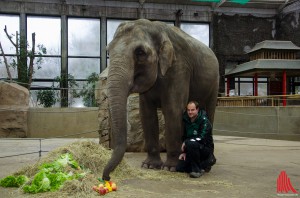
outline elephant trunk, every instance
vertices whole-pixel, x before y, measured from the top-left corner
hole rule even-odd
[[[102,179],[109,181],[110,179],[110,173],[116,168],[123,158],[126,150],[127,142],[127,100],[129,93],[129,83],[130,81],[127,74],[123,71],[123,75],[121,67],[114,67],[111,65],[109,69],[107,92],[108,96],[108,101],[110,110],[111,122],[112,145],[113,151],[112,155],[109,161],[105,167],[103,172]]]

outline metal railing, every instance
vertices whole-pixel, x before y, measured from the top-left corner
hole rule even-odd
[[[249,106],[287,106],[300,105],[300,94],[295,94],[297,95],[279,95],[259,96],[243,96],[223,97],[218,97],[217,106],[240,106],[244,107]]]

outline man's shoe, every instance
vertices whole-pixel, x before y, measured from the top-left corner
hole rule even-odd
[[[208,160],[208,161],[210,167],[214,165],[216,163],[216,159],[214,155],[215,154],[211,154]]]
[[[199,172],[192,172],[189,174],[191,178],[197,178],[201,177],[204,173],[204,171],[202,170]]]
[[[211,167],[212,166],[209,166],[205,168],[204,171],[208,173],[209,171],[210,173]]]
[[[216,163],[216,159],[214,155],[215,154],[211,154],[209,158],[208,159],[208,166],[203,170],[206,172],[210,172],[212,166]]]

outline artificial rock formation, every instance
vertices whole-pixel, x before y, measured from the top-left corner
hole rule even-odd
[[[17,84],[13,83],[9,83],[1,81],[0,84],[0,138],[7,137],[26,137],[28,129],[27,125],[27,121],[29,105],[29,91],[25,88]]]
[[[139,114],[139,94],[132,94],[128,97],[127,104],[127,113],[128,111],[127,120],[127,152],[138,152],[145,151],[144,144],[144,140],[142,127]],[[99,108],[98,118],[99,120],[99,128],[100,144],[107,146],[112,146],[110,141],[111,139],[111,134],[110,119],[108,103],[106,81],[107,83],[107,69],[100,74],[98,83],[96,91],[96,96]],[[164,131],[164,121],[163,116],[160,110],[158,110],[158,114],[159,122],[160,133],[159,137],[160,141],[161,151],[165,150]]]

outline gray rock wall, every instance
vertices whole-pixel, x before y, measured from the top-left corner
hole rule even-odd
[[[29,105],[29,91],[25,88],[17,84],[4,82],[2,81],[0,84],[0,138],[9,137],[26,137],[28,130],[27,122]]]
[[[277,34],[278,40],[291,40],[295,45],[300,46],[300,1],[298,1],[298,10],[290,11],[288,9],[289,7],[286,8],[279,16],[277,20],[277,30],[278,28]],[[300,58],[300,53],[298,53],[298,58]]]

